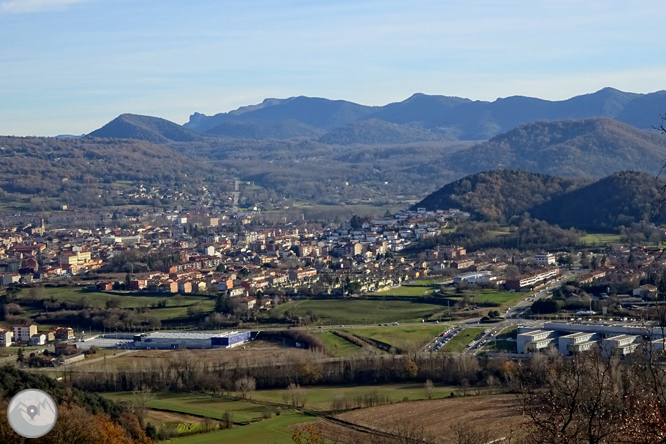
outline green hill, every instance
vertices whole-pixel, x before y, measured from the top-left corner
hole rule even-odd
[[[571,179],[513,170],[496,170],[469,176],[451,183],[434,192],[413,207],[424,207],[431,210],[438,209],[458,208],[472,213],[483,220],[506,220],[515,215],[519,215],[533,207],[548,201],[580,186],[585,182]]]
[[[649,175],[642,173],[629,171],[616,173],[598,181],[565,194],[555,197],[549,201],[530,209],[530,214],[534,217],[565,228],[574,227],[594,231],[615,229],[621,226],[626,226],[643,221],[662,223],[666,222],[666,212],[660,205],[664,197],[660,190],[666,182]]]

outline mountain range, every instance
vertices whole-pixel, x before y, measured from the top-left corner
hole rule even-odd
[[[385,143],[386,137],[376,137],[382,131],[397,132],[399,127],[405,127],[399,139],[402,143],[441,139],[450,140],[486,140],[526,123],[543,120],[559,120],[607,117],[641,129],[652,129],[660,123],[660,115],[666,112],[666,90],[645,94],[628,93],[611,88],[605,88],[594,93],[578,96],[562,101],[550,101],[531,97],[515,96],[489,101],[475,101],[464,98],[433,95],[416,94],[403,101],[380,106],[366,106],[343,100],[333,100],[300,96],[283,99],[266,99],[260,104],[242,107],[232,111],[208,116],[195,112],[182,127],[190,132],[175,131],[177,124],[148,116],[123,115],[91,134],[98,137],[135,138],[156,142],[160,140],[181,141],[196,139],[195,134],[251,139],[318,139],[325,143],[338,144],[338,134],[326,134],[350,125],[342,139],[345,144],[355,143],[364,144]]]
[[[558,177],[536,186],[540,179],[520,178],[534,195],[520,202],[507,195],[503,202],[494,202],[491,195],[483,199],[484,218],[509,218],[618,171],[640,171],[656,177],[666,157],[666,136],[655,130],[666,107],[666,91],[638,95],[609,88],[558,102],[525,97],[511,97],[488,102],[455,97],[416,94],[403,101],[373,108],[346,101],[304,97],[265,100],[260,104],[210,116],[195,113],[184,126],[157,117],[123,114],[82,138],[0,138],[0,196],[20,198],[23,208],[35,193],[56,204],[63,193],[70,205],[95,205],[96,196],[120,195],[111,189],[119,181],[139,181],[152,184],[180,184],[186,189],[196,189],[202,180],[223,188],[231,178],[252,181],[261,189],[247,199],[278,204],[284,198],[325,205],[348,204],[378,205],[414,202],[445,185],[471,174],[498,169],[515,170]],[[469,194],[468,199],[479,199],[478,194]],[[512,193],[520,193],[520,187],[514,187]]]

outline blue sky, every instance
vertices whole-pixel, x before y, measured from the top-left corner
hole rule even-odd
[[[193,112],[212,114],[263,101],[267,97],[314,96],[377,105],[403,100],[416,92],[466,97],[485,101],[517,94],[559,100],[610,86],[630,92],[648,92],[666,89],[666,59],[662,42],[666,7],[664,1],[569,0],[543,1],[375,0],[188,1],[156,0],[0,0],[0,135],[39,135],[80,134],[92,131],[124,112],[158,116],[183,124]]]

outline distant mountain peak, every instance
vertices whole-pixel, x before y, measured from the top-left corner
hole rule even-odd
[[[191,142],[201,140],[202,136],[175,123],[161,118],[127,113],[123,113],[102,127],[87,135],[91,137],[131,139],[143,140],[154,143],[183,142]]]

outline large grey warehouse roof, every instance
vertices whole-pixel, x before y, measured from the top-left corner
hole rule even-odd
[[[242,333],[244,333],[239,331],[229,331],[227,332],[159,332],[153,333],[148,336],[151,339],[201,339],[199,340],[208,339],[215,337],[221,338],[228,337],[232,337]]]

